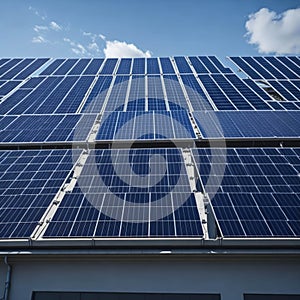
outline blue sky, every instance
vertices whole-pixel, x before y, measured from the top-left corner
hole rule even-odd
[[[206,1],[198,0],[154,0],[150,1],[134,0],[121,1],[111,0],[60,0],[42,1],[12,0],[2,1],[0,15],[1,28],[0,35],[1,44],[0,51],[0,57],[75,57],[134,56],[210,55],[216,55],[221,58],[230,55],[293,54],[300,54],[300,2],[295,0],[210,0]]]

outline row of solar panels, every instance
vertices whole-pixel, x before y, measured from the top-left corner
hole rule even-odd
[[[199,137],[203,139],[238,139],[242,138],[255,139],[296,139],[300,137],[300,113],[296,111],[266,111],[220,112],[194,112],[191,116],[184,110],[179,111],[121,112],[104,113],[93,141],[106,141],[153,140],[194,139]],[[0,117],[0,143],[6,145],[34,143],[80,142],[90,141],[89,136],[97,117],[95,114],[63,114],[65,115],[5,116]],[[200,136],[195,135],[200,132]],[[192,122],[193,118],[196,123]]]
[[[233,73],[230,69],[226,67],[214,56],[192,56],[188,57],[175,57],[171,60],[169,57],[161,58],[132,58],[116,59],[112,58],[106,59],[56,59],[44,70],[39,74],[44,75],[91,75],[102,74],[106,75],[111,74],[175,74],[176,70],[180,73],[193,73],[193,69],[197,74],[220,73]],[[242,70],[252,78],[257,80],[264,79],[299,79],[300,60],[297,56],[291,57],[230,57],[231,60]],[[17,58],[13,59],[0,59],[0,80],[19,79],[25,79],[49,60],[48,58],[38,59],[28,58],[24,59]]]
[[[270,80],[280,80],[293,79],[300,80],[300,60],[297,56],[281,57],[259,57],[230,57],[231,60],[244,72],[251,78],[255,80],[263,80],[261,79]]]
[[[221,62],[214,56],[194,56],[187,59],[184,57],[175,57],[171,60],[169,57],[161,58],[133,58],[135,59],[128,58],[118,59],[114,58],[102,59],[56,59],[41,72],[40,75],[92,75],[101,74],[105,75],[114,74],[175,74],[175,70],[181,73],[191,73],[193,72],[189,65],[192,65],[198,73],[233,73],[230,69],[223,66]],[[29,58],[25,59],[0,59],[0,79],[24,79],[30,75],[29,70],[34,71],[43,65],[48,59],[39,59],[34,62],[34,59]]]
[[[277,101],[269,95],[251,79],[242,80],[233,74],[217,74],[215,75],[200,75],[196,77],[192,75],[181,75],[179,79],[176,75],[128,76],[105,76],[101,77],[87,76],[73,76],[61,77],[57,76],[45,77],[35,77],[24,83],[17,81],[9,81],[0,88],[0,93],[4,96],[17,87],[12,94],[0,101],[0,115],[36,114],[62,114],[79,112],[84,113],[99,113],[104,109],[108,111],[121,111],[179,110],[183,109],[192,111],[205,110],[299,110],[300,81],[269,82],[270,87],[278,93],[283,101]],[[150,99],[161,102],[161,105],[152,105]],[[144,101],[144,105],[136,105],[136,101]]]
[[[0,239],[18,238],[27,238],[33,235],[45,219],[45,214],[51,204],[57,209],[42,234],[44,238],[73,237],[185,237],[203,238],[203,231],[195,196],[191,189],[181,149],[160,149],[131,149],[97,150],[91,151],[74,188],[65,194],[58,206],[55,197],[63,185],[69,182],[74,167],[80,154],[79,150],[48,150],[0,151]],[[226,149],[215,148],[207,149],[192,149],[191,154],[199,175],[198,184],[198,191],[207,192],[211,200],[212,214],[207,217],[215,219],[217,235],[226,238],[236,237],[241,238],[265,237],[269,238],[286,237],[295,238],[300,236],[299,218],[300,214],[300,177],[300,148],[232,148]]]

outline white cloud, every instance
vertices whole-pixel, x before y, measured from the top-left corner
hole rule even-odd
[[[40,12],[38,10],[31,6],[30,6],[27,8],[31,11],[37,16],[43,20],[46,20],[47,17],[44,15],[40,14]]]
[[[84,46],[80,44],[77,44],[77,47],[82,54],[86,54],[87,52]]]
[[[50,24],[50,28],[54,30],[55,31],[61,31],[62,29],[62,27],[55,22],[53,21],[51,21]]]
[[[77,43],[68,38],[64,37],[66,38],[63,38],[63,41],[67,43],[71,46],[71,51],[77,55],[80,56],[85,56],[83,55],[91,56],[91,52],[90,54],[83,45],[79,43]]]
[[[72,52],[74,52],[76,55],[80,55],[81,53],[79,49],[75,48],[71,48]]]
[[[92,51],[99,52],[100,52],[100,50],[98,44],[96,42],[88,44],[87,48]]]
[[[266,8],[263,8],[255,13],[250,15],[248,20],[245,25],[249,39],[248,43],[258,45],[258,51],[262,53],[291,54],[300,54],[300,8],[287,10],[281,14],[279,14]]]
[[[102,35],[104,34],[99,34],[99,37],[103,40],[105,41],[106,40],[106,36]]]
[[[105,57],[151,57],[151,54],[149,50],[145,52],[139,49],[133,44],[127,44],[126,42],[122,42],[115,40],[113,41],[106,41],[106,46],[103,51],[104,51]]]
[[[43,31],[47,31],[49,28],[46,26],[35,25],[34,27],[34,31],[39,32]]]
[[[40,36],[37,36],[32,38],[32,43],[47,43],[48,42],[44,37]]]

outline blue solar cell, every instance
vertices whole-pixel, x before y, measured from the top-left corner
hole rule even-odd
[[[271,108],[255,93],[240,79],[236,75],[232,74],[228,74],[230,75],[225,75],[228,81],[235,86],[235,87],[255,109],[260,110],[271,110]],[[256,92],[259,89],[264,93],[258,86],[254,88]],[[265,92],[267,98],[271,99]],[[254,82],[252,83],[256,85]],[[253,84],[252,87],[253,89]]]
[[[99,113],[101,110],[105,100],[107,93],[112,81],[112,76],[102,76],[97,78],[97,80],[88,96],[82,109],[82,112],[87,113]]]
[[[78,61],[78,59],[68,59],[52,74],[55,75],[66,75],[69,71]]]
[[[163,77],[164,85],[165,87],[170,110],[177,110],[184,109],[188,110],[188,106],[185,100],[185,97],[181,86],[176,75],[164,75]]]
[[[64,59],[57,59],[55,60],[44,70],[39,74],[41,75],[49,75],[53,74],[53,72],[66,60]]]
[[[185,57],[174,57],[175,63],[176,61],[177,68],[180,74],[181,73],[192,73],[192,71],[187,61],[186,61]]]
[[[3,58],[1,59],[0,60],[0,66],[1,66],[7,63],[10,59],[7,59]]]
[[[61,186],[65,180],[65,177],[56,180],[56,185],[53,185],[53,180],[49,179],[50,175],[55,177],[56,170],[47,173],[48,176],[37,176],[37,174],[27,167],[30,160],[32,163],[34,159],[39,158],[43,159],[37,166],[38,170],[43,168],[45,159],[49,158],[53,156],[57,157],[56,165],[59,165],[63,159],[67,159],[70,163],[68,174],[73,167],[72,160],[72,156],[75,158],[81,151],[61,150],[19,151],[0,151],[2,170],[8,173],[11,185],[4,184],[8,181],[4,176],[0,178],[1,187],[6,185],[5,193],[0,194],[0,219],[1,223],[0,236],[1,239],[10,238],[29,238],[33,233],[43,215]],[[54,187],[52,193],[48,193],[47,185],[50,187]],[[8,159],[2,159],[2,157],[10,157],[13,159],[8,163]],[[12,168],[18,170],[18,172],[9,172]],[[34,167],[34,164],[29,165]],[[5,214],[1,213],[5,211]]]
[[[18,86],[21,82],[22,81],[7,81],[5,84],[0,87],[0,95],[4,96],[6,95]]]
[[[43,77],[35,77],[31,78],[20,87],[20,89],[33,89],[39,85],[45,78]]]
[[[26,68],[15,77],[15,79],[20,80],[26,79],[28,77],[44,65],[49,59],[50,58],[40,58],[38,59],[37,59]]]
[[[298,186],[300,178],[296,178],[297,171],[295,167],[299,160],[294,160],[295,166],[288,161],[288,157],[293,157],[297,158],[295,151],[298,148],[247,148],[237,148],[235,149],[228,149],[232,157],[226,161],[226,166],[234,176],[231,178],[238,183],[230,185],[230,181],[227,174],[224,176],[221,185],[216,194],[212,194],[211,204],[217,220],[220,231],[225,238],[236,237],[293,237],[297,236],[290,223],[291,222],[299,221],[300,209],[300,199],[297,194],[291,192],[291,186]],[[203,164],[200,159],[203,154],[199,149],[192,149],[201,179],[207,181],[205,188],[210,195],[211,183],[208,183],[205,173],[203,176]],[[239,187],[242,191],[238,193],[232,187]],[[291,177],[295,178],[289,183],[284,180]],[[245,172],[250,175],[245,176]],[[209,160],[205,162],[209,164]],[[226,186],[228,183],[230,188]]]
[[[223,64],[214,56],[208,56],[208,57],[219,70],[222,73],[233,73],[231,69],[223,66]]]
[[[289,78],[290,79],[299,79],[300,77],[300,76],[298,76],[294,73],[278,60],[274,57],[264,57],[265,61],[266,60],[278,69],[281,73],[285,75],[285,77]],[[274,76],[278,79],[281,79],[281,77],[279,77],[279,73],[277,76]],[[273,74],[275,74],[274,72]]]
[[[204,138],[213,137],[225,137],[229,138],[244,137],[258,137],[262,138],[273,137],[296,137],[300,136],[299,125],[299,119],[300,115],[296,112],[280,111],[246,111],[242,112],[206,112],[208,113],[194,112],[193,115],[194,115],[200,130]],[[215,119],[215,121],[211,120]]]
[[[131,69],[132,59],[130,58],[124,58],[120,60],[120,65],[119,63],[117,74],[127,74],[129,75],[131,71]]]
[[[83,73],[85,75],[94,75],[98,74],[98,72],[104,61],[104,59],[92,59],[91,61]]]
[[[132,74],[145,74],[145,59],[143,58],[134,58],[133,61]]]
[[[273,99],[264,91],[264,90],[251,79],[244,79],[243,82],[244,82],[258,95],[263,99],[268,101]]]
[[[201,61],[195,56],[190,56],[189,59],[196,72],[199,74],[208,74],[209,72]]]
[[[235,108],[228,98],[226,96],[223,91],[219,88],[212,78],[208,75],[199,75],[198,77],[204,86],[209,95],[213,101],[216,107],[220,110],[235,110]]]
[[[252,107],[242,96],[226,79],[223,75],[212,75],[212,77],[218,85],[230,100],[236,107],[237,109],[242,110],[249,110],[253,109]]]
[[[230,57],[231,60],[242,70],[248,75],[249,75],[250,78],[255,79],[262,79],[262,76],[260,75],[248,64],[240,57]]]
[[[266,68],[258,63],[254,58],[250,57],[243,57],[243,60],[249,64],[252,68],[262,76],[262,78],[269,79],[274,79],[274,76],[266,70]],[[268,62],[264,62],[265,66],[267,63]]]
[[[91,152],[78,181],[81,189],[76,188],[70,193],[65,196],[56,212],[47,229],[44,238],[51,237],[78,237],[82,236],[109,237],[197,237],[202,237],[203,233],[195,198],[190,192],[189,184],[179,149],[116,149],[112,150],[96,150]],[[154,185],[134,186],[134,177],[137,175],[148,176],[150,171],[154,179]],[[124,169],[124,164],[128,159],[135,174],[124,173],[122,177],[116,170],[120,165]],[[169,173],[161,173],[159,166],[163,164],[165,167],[174,166],[174,160],[181,167],[168,169]],[[180,185],[179,193],[167,187],[171,184]],[[91,171],[90,166],[97,164],[98,175]],[[98,194],[91,194],[86,191],[94,191],[97,186]],[[159,161],[155,162],[152,157],[162,157]],[[60,230],[62,223],[66,225],[64,230]],[[178,176],[177,181],[168,180]],[[162,180],[156,180],[163,174]],[[100,190],[101,185],[107,189]],[[184,177],[178,174],[183,171]],[[163,201],[165,205],[161,205],[159,201]],[[124,180],[127,175],[126,184]]]
[[[212,107],[207,98],[207,97],[197,81],[197,79],[192,75],[182,75],[181,77],[183,82],[185,86],[186,91],[189,97],[189,99],[192,105],[194,110],[212,110]]]
[[[270,61],[266,58],[268,57],[253,57],[253,59],[266,69],[269,73],[273,75],[274,78],[279,79],[286,79],[286,77],[269,63]]]
[[[92,60],[90,59],[80,59],[76,64],[70,71],[68,74],[69,75],[81,75],[82,73],[90,62]]]
[[[3,65],[0,68],[0,78],[2,78],[3,74],[4,74],[12,68],[22,61],[22,59],[11,59],[11,60],[7,62]]]
[[[145,73],[150,74],[159,74],[161,73],[159,67],[158,63],[158,59],[156,58],[147,58],[146,63],[147,61],[147,72]]]
[[[79,107],[82,102],[94,79],[94,77],[92,76],[82,76],[84,77],[80,77],[66,96],[62,101],[57,103],[57,108],[54,113],[75,113]],[[47,113],[51,113],[49,112],[47,111]]]
[[[175,74],[175,72],[172,64],[170,60],[170,58],[166,58],[162,57],[163,58],[159,58],[161,65],[162,69],[162,73],[165,74]]]
[[[117,63],[118,59],[107,58],[102,68],[101,69],[100,74],[106,75],[113,74],[115,67]]]
[[[278,60],[291,70],[296,74],[300,74],[300,68],[289,59],[290,58],[284,57],[276,57],[277,61]]]
[[[268,81],[269,84],[285,99],[289,101],[297,101],[297,98],[293,96],[293,94],[289,92],[286,88],[283,87],[279,81]]]
[[[198,57],[199,59],[205,66],[210,72],[211,73],[220,73],[218,69],[215,66],[210,60],[208,57],[204,56],[200,56]]]

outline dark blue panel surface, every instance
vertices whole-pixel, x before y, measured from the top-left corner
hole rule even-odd
[[[163,57],[159,59],[161,60],[160,61],[162,69],[163,74],[175,74],[175,72],[172,64],[170,60],[171,59],[167,57]]]
[[[201,238],[203,233],[195,198],[191,193],[187,176],[183,163],[183,159],[180,150],[175,149],[130,149],[96,150],[91,152],[74,189],[71,193],[66,194],[50,223],[43,238],[60,237],[140,237],[144,238],[151,237],[186,237]],[[122,173],[128,165],[131,171]]]
[[[69,75],[81,75],[89,63],[90,63],[91,59],[80,59],[76,64],[70,71],[68,74]]]
[[[132,73],[133,74],[145,74],[145,59],[143,58],[134,58],[133,62]]]
[[[37,227],[40,220],[73,167],[73,160],[77,161],[80,151],[76,150],[28,150],[24,151],[0,151],[1,172],[0,179],[0,239],[21,238],[29,238]],[[65,170],[65,174],[63,177],[59,176],[59,165],[66,165]],[[51,166],[55,162],[55,168],[49,169],[50,164]]]
[[[174,57],[175,63],[176,61],[177,68],[180,74],[181,73],[192,73],[192,71],[186,59],[184,58],[186,57]]]
[[[20,80],[26,79],[28,77],[44,65],[49,59],[50,58],[40,58],[38,59],[37,59],[21,72],[15,77],[15,79]]]
[[[209,152],[204,149],[193,149],[193,153],[205,191],[211,196],[211,203],[220,231],[224,238],[254,238],[299,237],[299,233],[294,225],[300,221],[299,215],[300,203],[299,193],[291,191],[300,184],[300,179],[297,175],[299,164],[299,148],[234,148],[223,149],[222,154],[219,148],[210,148]],[[206,172],[203,167],[204,161],[208,167]]]
[[[87,67],[83,73],[85,75],[94,75],[98,74],[98,72],[104,61],[104,59],[92,59],[92,60]]]
[[[123,58],[123,60],[122,58],[118,67],[117,74],[127,74],[129,75],[131,71],[131,69],[132,59],[130,58]]]
[[[118,60],[116,59],[108,58],[104,63],[103,67],[101,69],[100,74],[106,75],[113,74],[114,70]]]
[[[159,74],[161,73],[159,67],[158,63],[158,59],[156,58],[147,58],[146,63],[147,61],[147,74]]]
[[[66,60],[64,59],[57,59],[53,61],[45,70],[40,73],[40,75],[49,75],[53,74],[53,72]]]
[[[298,138],[300,135],[300,113],[297,111],[246,111],[242,112],[194,112],[193,115],[194,115],[200,130],[204,138],[239,138],[243,137],[247,138],[291,138]]]

